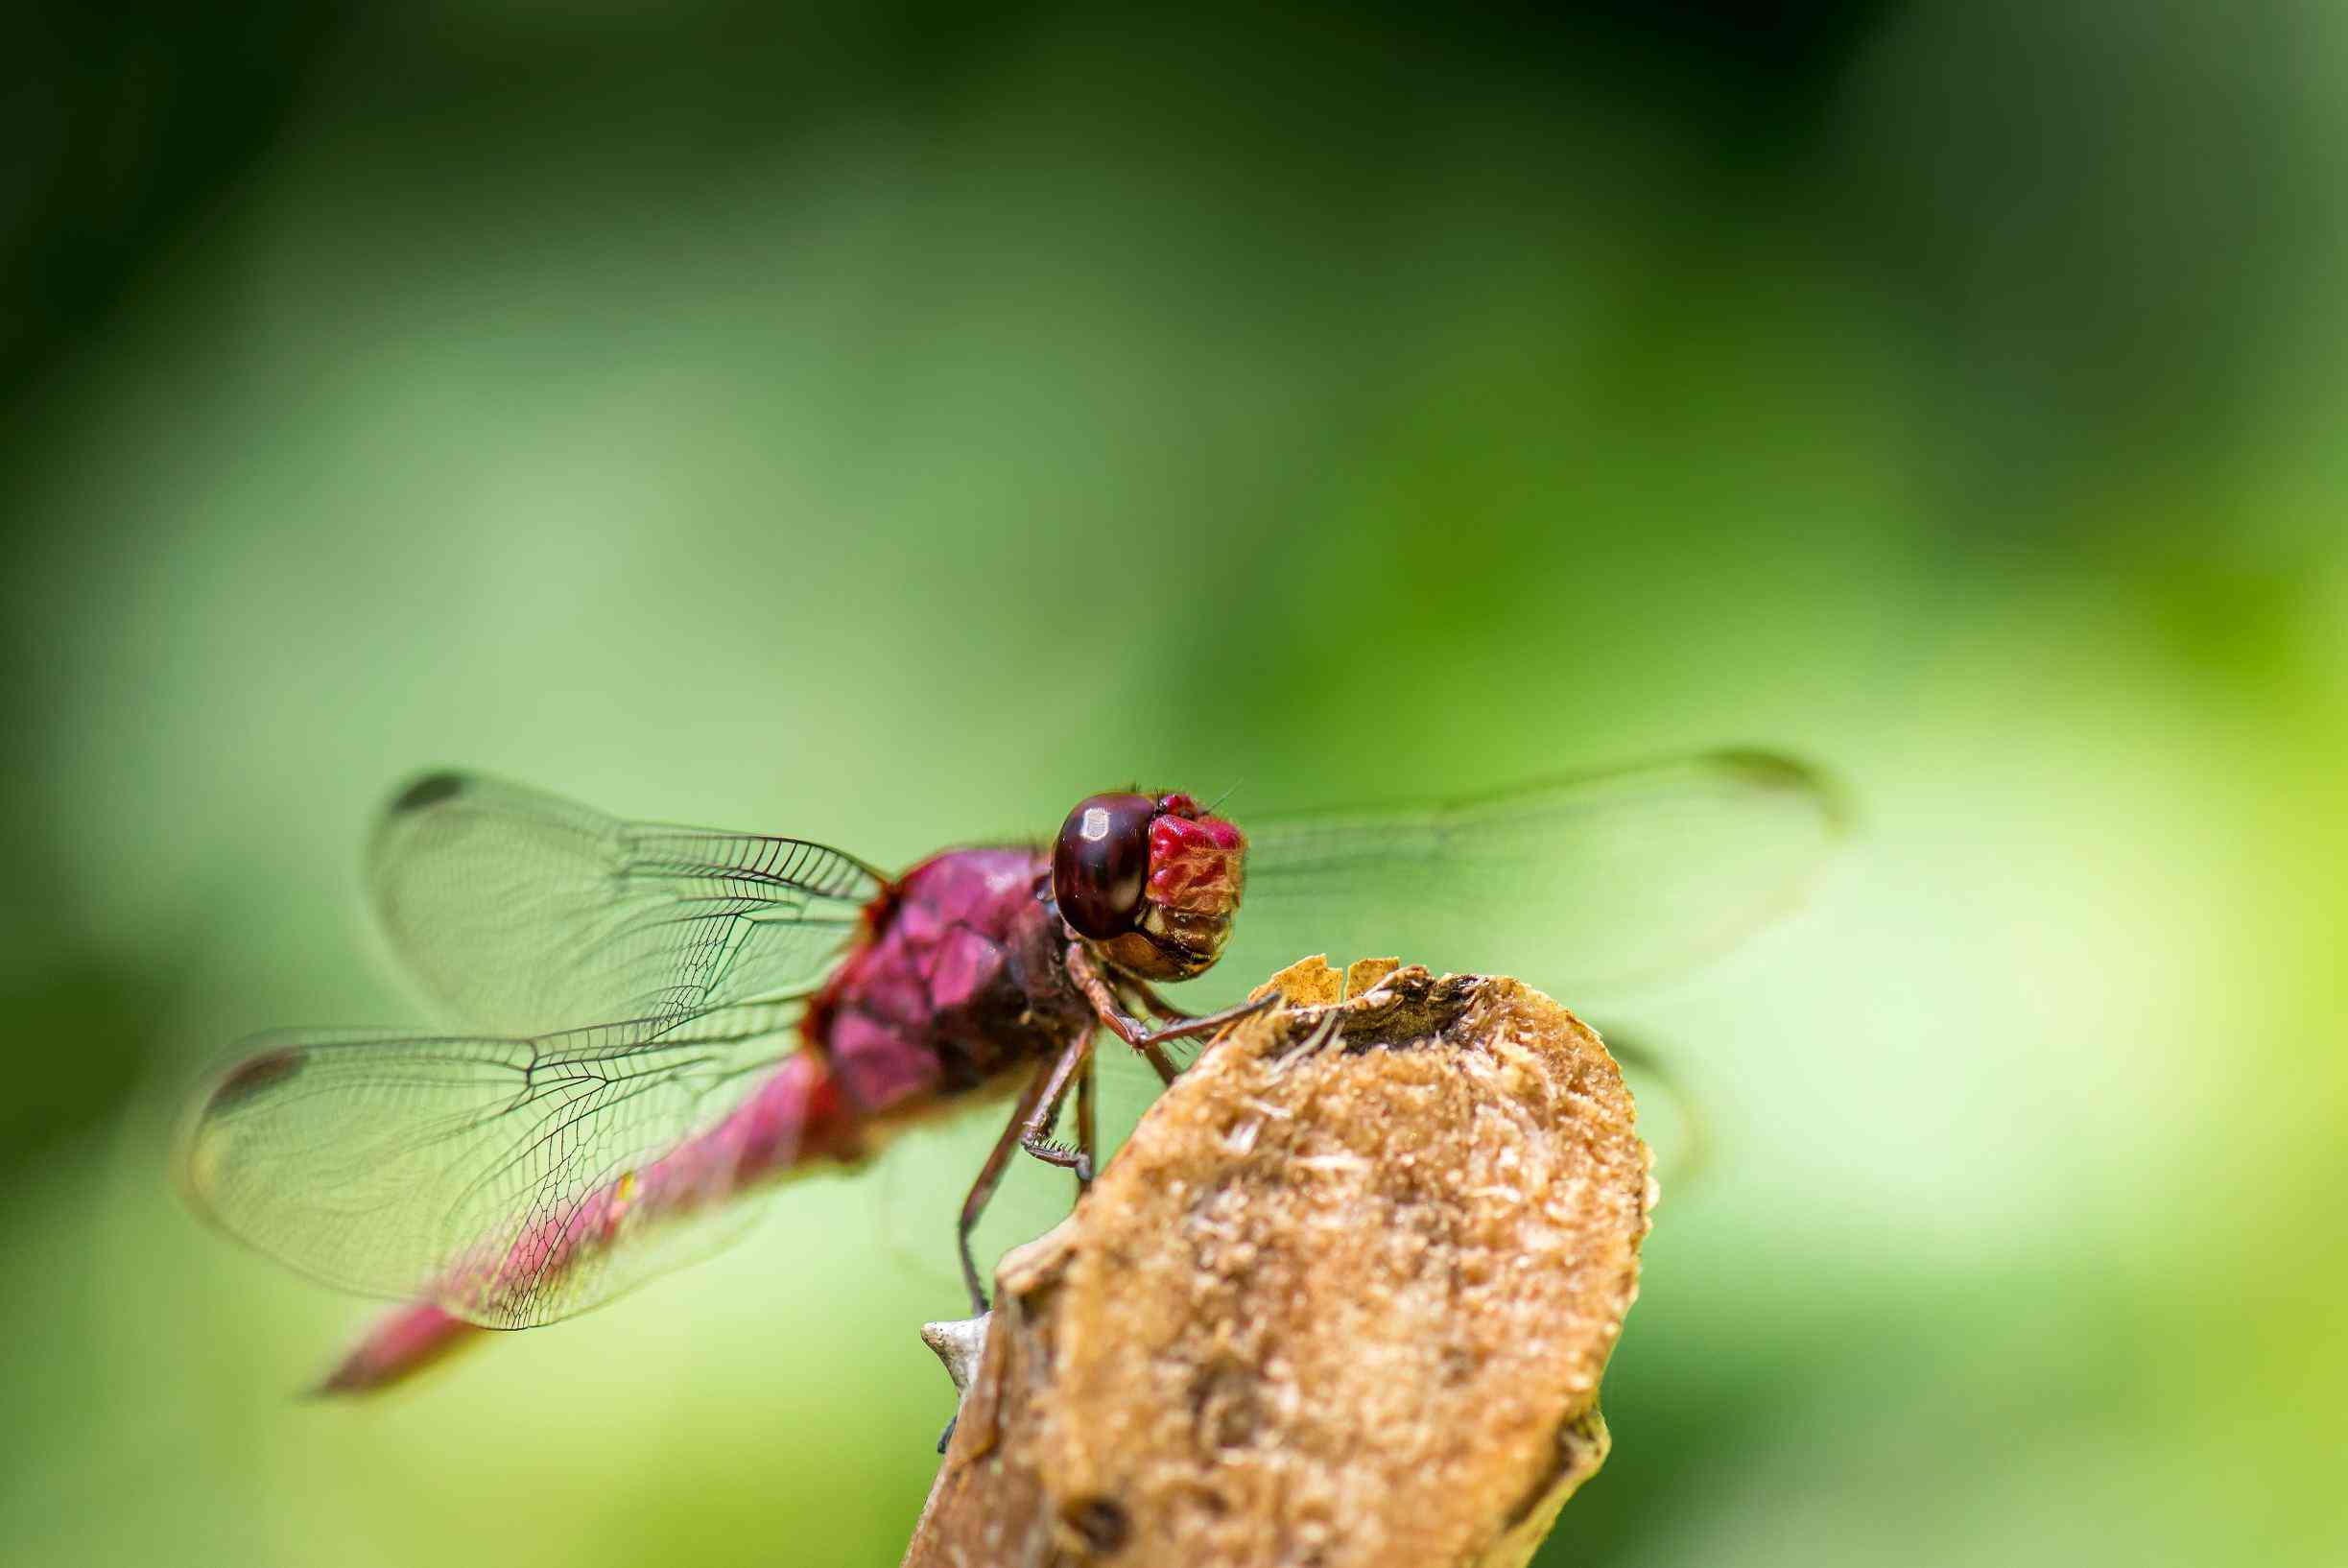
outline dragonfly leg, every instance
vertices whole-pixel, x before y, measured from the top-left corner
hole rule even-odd
[[[1087,1029],[1054,1061],[1046,1089],[1020,1128],[1019,1146],[1027,1152],[1047,1164],[1075,1172],[1081,1191],[1093,1177],[1090,1128],[1079,1127],[1079,1147],[1072,1149],[1051,1142],[1049,1136],[1056,1123],[1072,1082],[1079,1088],[1081,1123],[1089,1113],[1092,1030]]]
[[[1210,1033],[1233,1021],[1282,1004],[1278,991],[1215,1013],[1191,1017],[1151,1030],[1124,1010],[1098,964],[1079,943],[1070,947],[1065,964],[1103,1023],[1123,1041],[1145,1057],[1165,1084],[1172,1085],[1179,1071],[1162,1048],[1165,1041]]]
[[[1183,1021],[1197,1016],[1170,1001],[1146,982],[1132,976],[1119,976],[1119,981],[1155,1016],[1168,1021]]]
[[[1097,1143],[1095,1100],[1096,1079],[1096,1061],[1088,1051],[1077,1086],[1077,1147],[1082,1161],[1075,1171],[1079,1200],[1087,1192],[1095,1171]]]
[[[981,1169],[962,1204],[958,1222],[958,1244],[961,1266],[976,1315],[988,1311],[988,1301],[971,1248],[971,1237],[986,1205],[996,1190],[1014,1152],[1020,1147],[1024,1128],[1044,1096],[1057,1067],[1057,1061],[1043,1064],[1023,1089],[1002,1133]]]

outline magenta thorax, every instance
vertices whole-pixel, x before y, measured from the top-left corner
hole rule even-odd
[[[1065,973],[1065,934],[1049,901],[1049,858],[1041,849],[967,848],[946,851],[915,866],[868,910],[866,932],[813,1003],[805,1023],[810,1041],[825,1055],[842,1090],[860,1112],[872,1116],[933,1096],[972,1090],[1008,1070],[1065,1046],[1091,1023],[1091,1011]]]

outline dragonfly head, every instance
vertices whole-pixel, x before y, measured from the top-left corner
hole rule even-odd
[[[1097,944],[1103,957],[1115,966],[1146,980],[1181,980],[1204,972],[1221,953],[1241,897],[1246,843],[1237,826],[1203,810],[1190,795],[1120,793],[1088,796],[1070,813],[1053,846],[1053,880],[1055,902],[1071,929]]]

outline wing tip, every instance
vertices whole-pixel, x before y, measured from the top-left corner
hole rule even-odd
[[[1711,764],[1745,783],[1801,797],[1816,810],[1829,839],[1839,840],[1848,836],[1859,826],[1859,815],[1853,796],[1839,776],[1819,766],[1789,754],[1757,748],[1734,748],[1711,753]]]
[[[190,1097],[184,1121],[179,1123],[175,1162],[181,1195],[208,1221],[226,1227],[212,1200],[225,1138],[233,1138],[223,1122],[262,1094],[286,1082],[308,1064],[308,1052],[297,1045],[281,1045],[251,1054],[211,1080],[211,1087]]]
[[[402,787],[386,807],[387,819],[397,819],[443,802],[463,793],[469,782],[466,775],[451,770],[438,770],[418,775]]]
[[[255,1052],[216,1076],[208,1088],[191,1098],[175,1140],[173,1173],[183,1200],[203,1221],[231,1235],[238,1234],[215,1201],[225,1143],[234,1137],[222,1120],[260,1095],[296,1076],[305,1065],[306,1054],[299,1045],[288,1045]]]
[[[239,1062],[222,1076],[202,1104],[205,1118],[228,1110],[261,1091],[287,1081],[302,1070],[307,1054],[300,1046],[285,1046],[257,1054]]]

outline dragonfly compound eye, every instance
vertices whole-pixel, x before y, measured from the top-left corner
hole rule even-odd
[[[1055,840],[1053,856],[1054,892],[1063,918],[1082,937],[1105,940],[1132,929],[1141,912],[1150,867],[1150,827],[1158,805],[1152,797],[1142,794],[1101,794],[1085,798],[1069,814]]]

